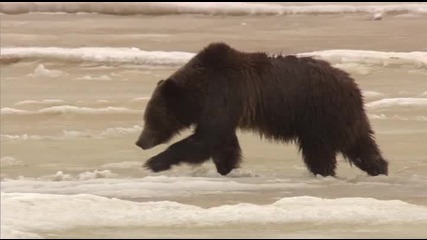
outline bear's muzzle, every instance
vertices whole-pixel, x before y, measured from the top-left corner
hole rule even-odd
[[[151,148],[157,145],[155,140],[151,135],[153,134],[149,134],[147,131],[143,131],[136,143],[136,145],[144,150],[150,149]]]

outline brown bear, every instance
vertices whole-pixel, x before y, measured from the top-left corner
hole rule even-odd
[[[156,172],[167,170],[173,165],[181,163],[200,164],[212,157],[218,172],[223,175],[238,167],[241,160],[241,151],[236,133],[237,128],[255,131],[267,139],[286,142],[293,141],[297,143],[308,168],[314,175],[335,176],[336,156],[340,151],[352,163],[370,175],[388,174],[388,162],[383,159],[374,138],[374,134],[365,112],[363,98],[357,84],[346,72],[331,66],[328,62],[307,57],[285,56],[270,56],[265,53],[247,53],[236,50],[223,43],[213,43],[202,50],[187,63],[168,78],[159,82],[146,108],[144,115],[144,128],[136,144],[143,149],[148,149],[168,141],[182,130],[191,126],[195,126],[194,134],[170,146],[164,151],[148,160],[144,166]]]

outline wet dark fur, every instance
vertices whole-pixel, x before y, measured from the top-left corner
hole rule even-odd
[[[374,138],[372,130],[365,112],[361,92],[354,80],[345,72],[333,67],[327,62],[308,57],[282,56],[269,57],[264,53],[246,53],[235,50],[222,43],[216,43],[210,45],[197,54],[193,59],[166,80],[160,81],[145,111],[145,126],[137,145],[145,149],[167,141],[184,128],[195,125],[194,134],[172,145],[168,149],[147,161],[145,166],[155,171],[163,171],[180,162],[199,164],[212,157],[219,173],[225,175],[238,166],[241,159],[241,150],[235,132],[237,128],[256,131],[264,138],[286,142],[295,141],[298,145],[308,169],[314,174],[335,176],[336,156],[339,151],[352,163],[370,175],[387,174],[388,164],[382,157]]]

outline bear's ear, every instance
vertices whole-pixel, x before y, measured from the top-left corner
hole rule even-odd
[[[161,80],[157,83],[157,87],[158,86],[166,80],[163,79]]]
[[[172,99],[176,99],[182,96],[182,87],[180,86],[175,82],[169,79],[164,81],[161,87],[162,87],[162,91],[167,98]]]

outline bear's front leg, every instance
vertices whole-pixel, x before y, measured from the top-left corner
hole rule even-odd
[[[177,163],[177,162],[173,157],[173,156],[168,155],[171,154],[167,151],[165,151],[149,159],[144,165],[145,168],[150,169],[154,172],[158,172],[168,170],[170,169],[172,165]]]
[[[205,142],[204,142],[194,134],[174,144],[169,147],[163,152],[149,159],[144,165],[144,167],[150,169],[155,172],[164,171],[170,169],[174,165],[178,164],[183,161],[193,164],[198,164],[202,163],[207,160],[211,157],[210,149]]]

